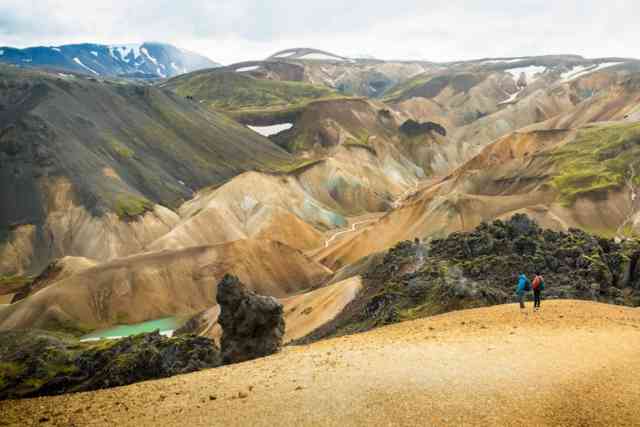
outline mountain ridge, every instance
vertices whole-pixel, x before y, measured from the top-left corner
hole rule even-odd
[[[166,78],[205,68],[211,68],[221,65],[202,55],[164,43],[156,42],[145,42],[137,44],[115,44],[111,45],[92,43],[71,44],[56,46],[38,46],[23,48],[0,46],[0,63],[9,63],[20,67],[45,68],[63,71],[68,71],[95,76],[110,77],[126,77],[146,79]]]

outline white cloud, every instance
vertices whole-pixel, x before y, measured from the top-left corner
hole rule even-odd
[[[218,61],[227,62],[263,58],[280,49],[299,46],[310,46],[345,54],[365,51],[380,58],[421,59],[440,61],[496,56],[573,53],[589,56],[637,56],[635,22],[640,14],[640,3],[635,0],[566,0],[555,2],[544,0],[498,0],[489,2],[477,0],[394,0],[345,1],[340,0],[305,1],[293,0],[238,0],[231,2],[219,0],[155,0],[116,0],[107,2],[67,0],[1,0],[0,5],[0,45],[48,45],[78,42],[128,43],[149,40],[164,41],[205,54]]]

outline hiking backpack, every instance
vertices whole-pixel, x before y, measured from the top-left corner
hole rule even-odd
[[[536,276],[533,281],[532,283],[532,287],[534,291],[540,289],[542,284],[543,280],[541,276]]]

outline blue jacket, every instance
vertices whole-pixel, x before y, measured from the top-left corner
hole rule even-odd
[[[520,295],[521,294],[525,293],[526,285],[527,284],[531,285],[529,280],[526,276],[525,274],[520,274],[518,279],[518,283],[516,291],[516,293]]]

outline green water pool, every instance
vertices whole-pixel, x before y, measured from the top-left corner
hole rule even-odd
[[[174,330],[180,327],[184,322],[184,320],[178,317],[167,317],[163,318],[129,325],[120,325],[112,328],[95,331],[81,337],[81,341],[89,341],[101,339],[114,339],[138,334],[151,332],[158,329],[164,335],[171,336]]]

